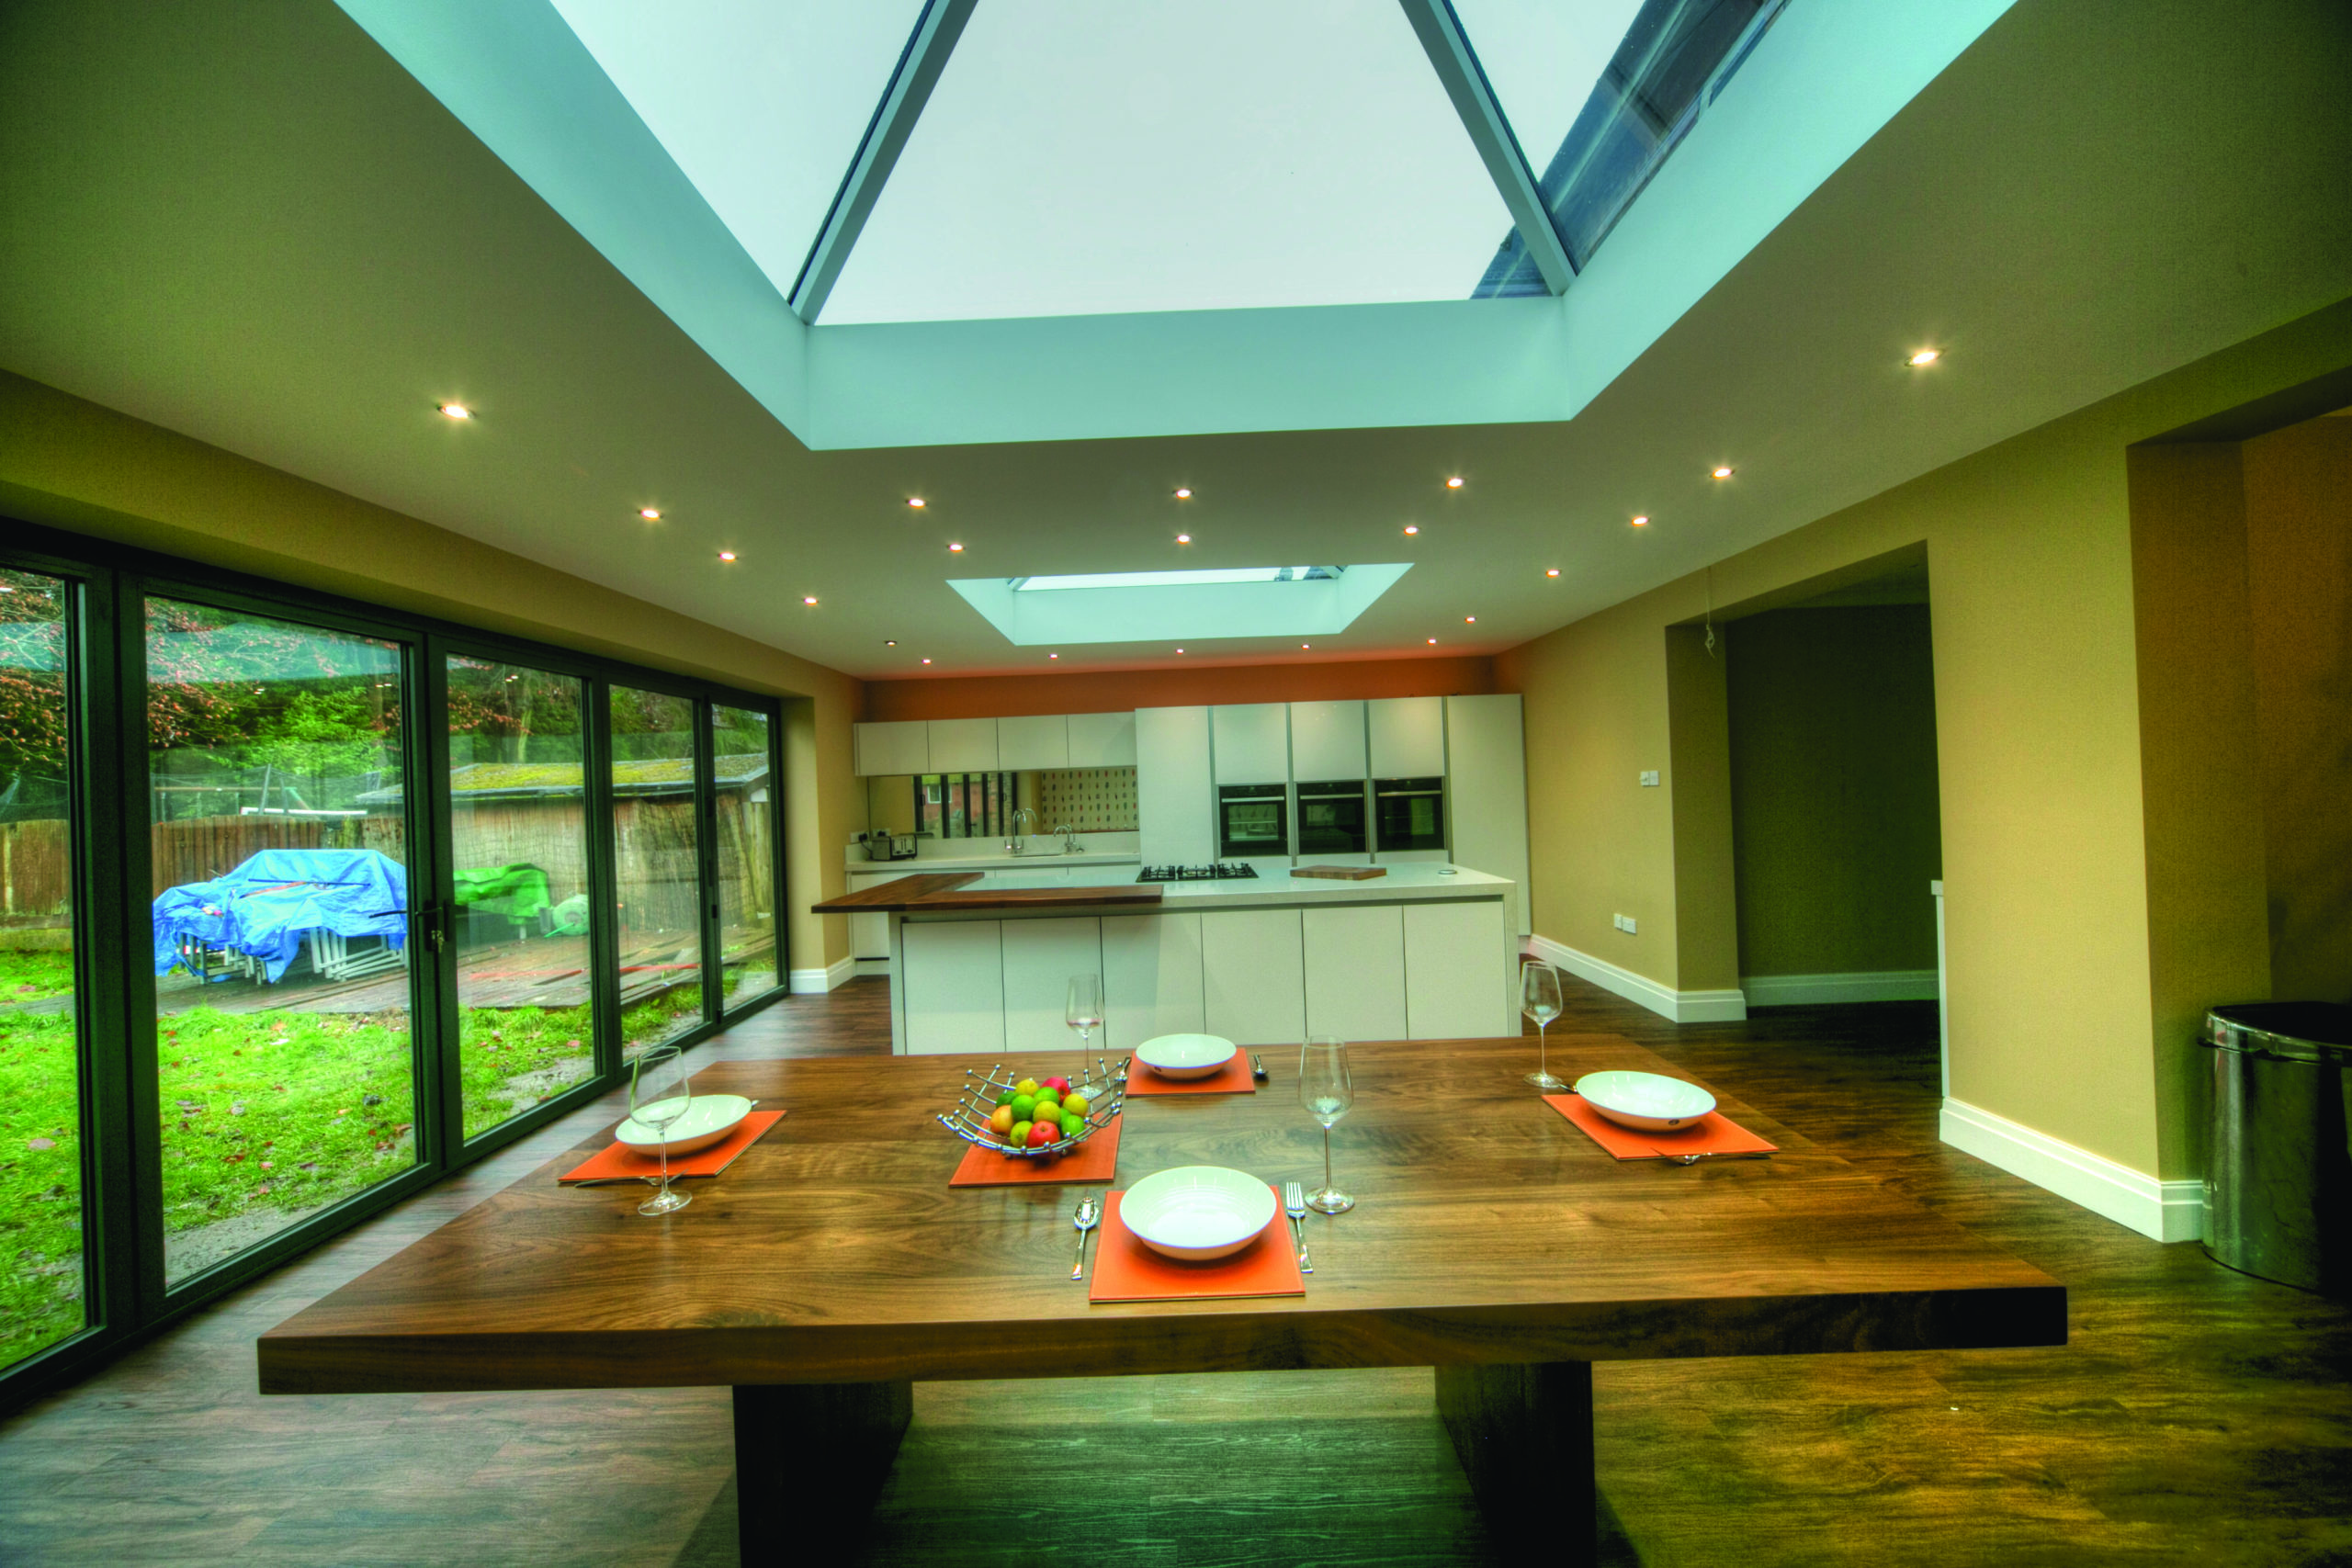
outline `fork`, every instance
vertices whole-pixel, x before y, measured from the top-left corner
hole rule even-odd
[[[1071,1277],[1074,1281],[1083,1280],[1085,1253],[1088,1233],[1097,1225],[1100,1216],[1100,1209],[1097,1199],[1091,1195],[1081,1200],[1073,1220],[1078,1235],[1077,1255]]]
[[[1291,1179],[1284,1186],[1284,1209],[1291,1222],[1296,1242],[1299,1266],[1303,1274],[1311,1274],[1313,1270],[1303,1226],[1307,1210],[1302,1182]]]

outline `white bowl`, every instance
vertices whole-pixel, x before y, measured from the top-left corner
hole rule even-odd
[[[1213,1260],[1239,1251],[1262,1233],[1277,1213],[1274,1192],[1268,1184],[1249,1174],[1226,1168],[1190,1166],[1160,1171],[1136,1182],[1123,1197],[1120,1214],[1126,1226],[1143,1244],[1166,1256],[1187,1260]]]
[[[752,1100],[737,1095],[715,1094],[693,1096],[684,1114],[666,1128],[668,1153],[673,1156],[707,1148],[722,1141],[741,1124],[752,1109]],[[616,1140],[643,1154],[657,1155],[662,1146],[663,1135],[632,1118],[623,1122],[616,1132]]]
[[[1716,1102],[1710,1092],[1684,1080],[1635,1071],[1609,1071],[1587,1075],[1575,1083],[1574,1089],[1607,1119],[1632,1128],[1658,1131],[1686,1127],[1713,1110]]]
[[[1133,1053],[1136,1058],[1159,1076],[1172,1079],[1199,1079],[1217,1073],[1235,1056],[1237,1048],[1231,1041],[1210,1034],[1179,1033],[1156,1037],[1138,1045]]]

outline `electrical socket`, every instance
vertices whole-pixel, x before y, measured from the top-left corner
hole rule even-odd
[[[1637,934],[1637,922],[1634,917],[1619,913],[1612,916],[1612,923],[1618,931],[1630,934]]]
[[[1661,780],[1660,772],[1656,769],[1640,772],[1639,781],[1641,787],[1659,787]]]

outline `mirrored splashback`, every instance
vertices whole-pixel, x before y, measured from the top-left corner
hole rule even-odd
[[[1138,831],[1136,770],[1132,765],[1009,773],[876,775],[866,778],[868,829],[945,839],[1002,837],[1010,832],[1012,811],[1025,807],[1035,813],[1038,833],[1066,827],[1079,833]]]

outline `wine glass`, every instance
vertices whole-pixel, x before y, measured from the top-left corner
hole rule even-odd
[[[1562,995],[1558,971],[1547,962],[1532,961],[1521,965],[1521,1010],[1527,1018],[1539,1025],[1539,1072],[1526,1075],[1524,1080],[1548,1093],[1566,1090],[1571,1086],[1548,1071],[1546,1030],[1549,1022],[1562,1012]]]
[[[1091,1087],[1094,1080],[1089,1044],[1092,1032],[1102,1025],[1103,1016],[1101,978],[1096,974],[1081,974],[1070,976],[1066,1009],[1066,1024],[1080,1034],[1081,1058],[1072,1084],[1081,1087]]]
[[[681,1209],[691,1201],[689,1193],[671,1188],[667,1156],[667,1131],[689,1108],[692,1092],[682,1050],[673,1045],[647,1050],[636,1059],[630,1082],[629,1105],[631,1118],[641,1126],[656,1133],[660,1139],[662,1169],[658,1192],[637,1208],[639,1214],[657,1215]]]
[[[1351,1109],[1353,1096],[1345,1041],[1333,1035],[1310,1035],[1303,1047],[1298,1091],[1301,1106],[1323,1127],[1326,1175],[1322,1188],[1306,1198],[1307,1206],[1326,1214],[1338,1214],[1354,1207],[1355,1199],[1333,1186],[1330,1167],[1329,1129]]]

